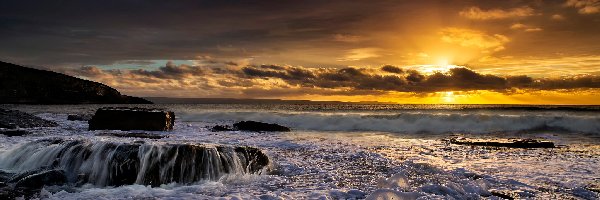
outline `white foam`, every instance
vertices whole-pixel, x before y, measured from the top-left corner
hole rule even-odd
[[[206,112],[186,113],[181,116],[182,121],[211,122],[217,123],[250,120],[286,125],[293,129],[327,131],[376,131],[402,133],[419,133],[423,132],[434,133],[460,132],[467,133],[487,133],[523,131],[542,128],[571,131],[571,132],[600,133],[600,115],[566,115],[559,113],[524,112],[519,114],[507,113],[494,114],[490,113],[464,113],[453,111],[448,111],[440,113],[426,112],[411,112],[396,114],[353,113],[309,112],[283,112],[220,111],[204,111]]]

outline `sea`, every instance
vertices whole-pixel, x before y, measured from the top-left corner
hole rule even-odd
[[[38,141],[53,139],[85,141],[91,146],[109,143],[140,143],[156,147],[163,145],[182,144],[245,146],[258,148],[269,157],[269,165],[259,172],[251,173],[234,172],[204,180],[147,185],[140,183],[130,185],[108,186],[93,181],[61,186],[45,186],[36,198],[43,199],[503,199],[600,199],[600,106],[522,105],[440,105],[356,104],[283,104],[163,104],[141,105],[0,105],[1,108],[24,111],[58,123],[58,127],[27,129],[34,134],[12,137],[0,136],[0,170],[27,170],[34,166],[42,166],[46,155],[55,150],[52,143],[41,145]],[[144,131],[149,133],[169,136],[161,139],[115,137],[99,133],[107,131],[89,131],[87,121],[67,121],[67,116],[73,114],[93,114],[100,107],[130,107],[159,108],[174,111],[176,117],[174,131]],[[558,148],[513,148],[459,145],[448,142],[452,138],[497,139],[534,139],[552,141]],[[291,128],[292,132],[256,132],[234,131],[212,132],[210,128],[216,125],[230,125],[236,122],[249,120],[282,125]],[[98,167],[110,161],[104,157],[94,161]],[[116,175],[99,173],[97,177]],[[95,168],[81,164],[80,168]]]

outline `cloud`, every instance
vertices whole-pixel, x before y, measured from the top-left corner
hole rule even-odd
[[[338,61],[356,61],[365,59],[370,58],[380,57],[379,53],[381,49],[375,48],[358,48],[356,49],[352,49],[347,51],[346,55],[341,58],[338,59]]]
[[[565,4],[566,6],[571,7],[578,8],[578,12],[581,14],[594,14],[600,12],[600,0],[567,0]]]
[[[334,35],[333,36],[333,40],[339,42],[341,42],[354,43],[363,41],[367,38],[361,37],[363,36],[345,34],[336,34]]]
[[[441,40],[447,43],[456,44],[465,47],[479,48],[482,51],[499,51],[505,49],[504,44],[510,41],[510,39],[504,35],[498,34],[489,35],[484,32],[475,30],[458,28],[443,28],[439,33],[441,36]]]
[[[478,7],[474,6],[464,9],[458,13],[459,15],[466,18],[476,20],[493,20],[500,19],[515,18],[519,18],[531,16],[535,14],[533,9],[527,6],[519,7],[506,10],[500,9],[496,9],[484,10]]]
[[[391,73],[400,74],[404,73],[404,70],[398,67],[390,65],[386,65],[382,67],[381,70],[387,72]]]
[[[515,89],[538,90],[581,89],[600,88],[600,76],[594,75],[583,75],[570,77],[548,78],[535,78],[525,75],[500,76],[480,73],[468,68],[461,67],[453,68],[446,72],[436,72],[432,74],[424,74],[418,71],[390,65],[386,65],[379,68],[346,67],[342,68],[312,68],[296,66],[262,65],[251,65],[226,69],[202,66],[174,65],[170,63],[165,66],[155,70],[105,70],[95,67],[82,67],[76,70],[67,71],[67,73],[101,82],[122,90],[126,93],[147,96],[183,96],[224,97],[242,97],[258,98],[270,94],[276,96],[297,95],[369,95],[386,94],[392,92],[404,92],[416,94],[422,94],[446,91],[467,91],[486,90],[509,93]]]
[[[551,16],[551,19],[554,20],[561,21],[559,20],[564,20],[565,18],[565,17],[559,14],[555,14]]]
[[[510,26],[510,28],[514,30],[522,30],[526,32],[538,32],[543,30],[543,29],[538,27],[534,27],[520,23],[517,23]]]

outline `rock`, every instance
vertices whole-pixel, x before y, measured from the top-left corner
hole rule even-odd
[[[225,125],[215,125],[217,126],[213,126],[210,130],[213,132],[229,131],[234,131],[234,129],[229,126]]]
[[[8,130],[0,129],[0,134],[3,135],[10,137],[15,136],[20,136],[32,134],[29,131],[16,129],[17,130]]]
[[[238,130],[245,131],[260,131],[271,132],[276,131],[283,132],[287,132],[291,131],[290,128],[276,124],[272,124],[260,122],[252,121],[243,121],[233,124],[234,128]]]
[[[141,98],[128,96],[120,94],[117,90],[103,84],[70,76],[63,74],[50,71],[35,69],[4,62],[0,62],[0,104],[79,104],[86,103],[109,104],[151,104],[152,102]]]
[[[61,185],[67,183],[67,178],[64,171],[59,169],[54,169],[50,170],[45,170],[36,172],[29,174],[18,180],[12,180],[9,182],[16,182],[14,188],[41,188],[45,185]]]
[[[10,110],[0,109],[0,128],[6,128],[11,129],[22,128],[45,127],[54,127],[59,125],[54,122],[46,120],[30,114],[23,112],[14,110]]]
[[[68,114],[67,120],[74,121],[87,121],[92,120],[90,119],[94,116],[93,115],[81,114],[70,114],[69,116]]]
[[[448,141],[453,144],[463,145],[482,146],[498,147],[521,148],[555,148],[554,143],[550,141],[546,141],[531,139],[479,139],[457,138],[453,138]]]
[[[101,136],[105,136],[124,137],[142,138],[153,139],[159,139],[166,138],[169,136],[167,135],[156,134],[139,132],[134,132],[132,133],[101,133],[96,135]]]
[[[493,190],[489,192],[491,192],[491,195],[498,197],[502,199],[511,200],[515,199],[516,196],[518,199],[518,195],[513,192],[507,191],[497,190]]]
[[[98,109],[92,119],[88,121],[89,126],[89,130],[137,130],[160,131],[165,131],[172,130],[173,128],[175,117],[174,113],[170,111],[165,111],[157,109],[136,108],[116,107],[106,107]]]

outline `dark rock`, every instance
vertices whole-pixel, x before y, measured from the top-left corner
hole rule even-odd
[[[151,104],[152,102],[141,98],[128,96],[120,94],[117,90],[103,84],[78,78],[55,72],[30,68],[4,62],[0,62],[0,104],[70,104],[93,103],[116,104]]]
[[[158,139],[167,138],[168,136],[169,135],[156,134],[139,132],[137,133],[101,133],[96,135],[101,136],[105,136],[124,137],[142,138],[153,139]]]
[[[69,116],[68,114],[67,120],[74,121],[87,121],[92,120],[90,119],[94,116],[93,115],[81,114],[70,114]]]
[[[10,137],[15,136],[20,136],[32,134],[28,131],[24,130],[6,130],[0,129],[0,134],[3,135]]]
[[[61,185],[67,183],[67,178],[63,170],[55,169],[50,170],[45,170],[37,172],[30,174],[28,174],[22,178],[16,181],[10,181],[16,183],[14,187],[17,188],[41,188],[45,185]]]
[[[508,200],[512,200],[515,199],[515,195],[518,199],[518,195],[514,194],[509,191],[493,190],[491,191],[490,191],[492,195],[500,198]]]
[[[291,131],[290,128],[276,124],[272,124],[260,122],[252,121],[242,121],[234,124],[233,125],[234,128],[238,130],[245,131],[260,131],[273,132],[271,131],[287,132]]]
[[[217,126],[213,126],[210,130],[213,132],[229,131],[234,131],[234,129],[229,126],[225,125],[215,125]]]
[[[127,108],[123,107],[119,108],[109,107],[111,108],[102,108],[98,109],[92,119],[88,121],[90,130],[137,130],[160,131],[165,131],[172,130],[173,128],[175,117],[174,113],[170,111],[165,111],[157,109],[135,108]]]
[[[555,148],[554,142],[549,141],[545,141],[530,139],[479,139],[457,138],[453,138],[448,141],[453,144],[463,145],[482,146],[498,147],[521,148]]]
[[[10,129],[21,128],[46,127],[54,127],[59,125],[54,122],[46,120],[30,114],[23,112],[14,110],[10,110],[0,109],[0,128],[6,128]]]

